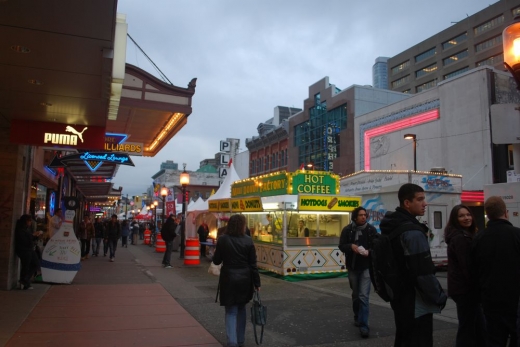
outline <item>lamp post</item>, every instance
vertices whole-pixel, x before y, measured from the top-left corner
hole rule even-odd
[[[180,254],[180,258],[184,258],[185,241],[186,235],[185,236],[186,206],[186,188],[189,184],[190,178],[189,173],[185,171],[186,163],[183,163],[183,171],[180,175],[180,183],[182,187],[182,214],[181,231]]]
[[[516,16],[513,23],[504,29],[502,33],[504,62],[504,65],[513,76],[515,80],[517,85],[517,89],[520,89],[520,16]]]
[[[167,189],[164,185],[161,189],[160,193],[162,197],[162,214],[161,225],[163,225],[165,220],[165,199],[168,194],[168,187]]]
[[[404,137],[404,139],[409,139],[413,140],[413,144],[414,162],[414,171],[417,171],[416,155],[416,151],[417,143],[416,134],[405,134]]]
[[[152,212],[154,219],[154,229],[157,230],[157,207],[159,203],[157,200],[154,200],[152,204],[151,203],[152,210],[153,208]]]

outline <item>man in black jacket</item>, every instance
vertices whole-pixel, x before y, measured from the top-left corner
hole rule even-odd
[[[404,224],[409,224],[413,229],[405,231],[392,241],[392,251],[398,266],[403,285],[399,296],[390,302],[394,313],[396,332],[394,346],[433,346],[433,313],[439,313],[445,306],[447,297],[435,275],[435,269],[431,257],[427,234],[428,228],[417,220],[416,216],[423,216],[427,206],[425,194],[423,188],[415,184],[407,183],[400,187],[398,194],[400,205],[394,212],[387,212],[380,225],[382,235],[390,235],[393,230]]]
[[[371,286],[369,270],[369,241],[377,232],[373,226],[366,222],[367,218],[366,208],[358,207],[352,211],[352,222],[343,229],[340,238],[339,248],[345,255],[345,260],[348,271],[348,276],[350,287],[352,291],[352,299],[354,315],[354,324],[359,328],[362,337],[369,337],[368,319],[369,313],[369,297]]]
[[[165,268],[172,268],[171,263],[171,255],[173,247],[173,243],[175,236],[176,238],[176,233],[175,233],[177,225],[173,214],[171,213],[163,225],[161,229],[161,236],[165,242],[166,246],[166,250],[162,262]]]
[[[517,337],[516,330],[517,310],[520,293],[520,229],[513,226],[508,220],[508,212],[505,204],[501,197],[491,196],[485,202],[484,208],[489,221],[485,230],[477,234],[473,241],[471,252],[472,270],[477,282],[485,318],[487,331],[487,346],[505,346],[509,337],[511,341],[516,341]]]

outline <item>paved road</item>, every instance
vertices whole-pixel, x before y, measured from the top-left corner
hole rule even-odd
[[[371,297],[370,318],[371,335],[369,339],[361,339],[358,328],[353,325],[350,292],[347,278],[326,279],[297,282],[290,282],[268,276],[261,275],[262,285],[261,293],[263,302],[268,308],[268,323],[264,335],[264,346],[393,346],[394,325],[393,314],[388,304],[380,300],[374,293]],[[208,274],[207,269],[211,261],[202,258],[200,266],[185,267],[177,252],[172,254],[173,269],[164,269],[160,266],[161,256],[145,246],[138,246],[129,249],[135,257],[137,262],[153,281],[161,283],[172,296],[220,342],[225,343],[224,318],[224,310],[215,300],[217,285],[217,278]],[[435,346],[453,346],[457,327],[454,303],[450,301],[442,315],[436,315],[434,322],[434,338]],[[246,345],[251,346],[255,345],[251,324],[247,324]],[[445,273],[439,273],[441,284],[445,287]]]

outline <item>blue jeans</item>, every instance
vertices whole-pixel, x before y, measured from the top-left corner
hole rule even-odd
[[[112,240],[114,239],[109,239],[108,241],[108,245],[110,253],[110,258],[115,258],[115,254],[117,246],[118,240],[119,239]]]
[[[97,238],[92,238],[92,249],[93,255],[98,255],[99,253],[100,245],[102,240],[104,239],[100,238],[95,237]]]
[[[352,297],[354,316],[355,321],[359,324],[360,329],[364,328],[368,329],[369,303],[369,297],[371,286],[369,271],[368,269],[359,271],[349,270],[348,275],[349,283],[352,290]]]
[[[231,346],[234,347],[243,345],[245,340],[246,314],[245,304],[225,306],[225,320],[227,340],[227,346]]]

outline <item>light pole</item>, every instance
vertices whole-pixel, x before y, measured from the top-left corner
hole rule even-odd
[[[504,29],[502,34],[504,62],[505,66],[513,76],[515,80],[517,85],[517,89],[520,89],[520,16],[516,16],[513,23]]]
[[[165,219],[165,199],[168,194],[168,188],[167,188],[164,186],[163,186],[160,192],[160,193],[162,197],[162,212],[161,227],[164,223]]]
[[[405,134],[404,137],[404,139],[409,139],[413,140],[414,166],[414,172],[418,171],[417,170],[416,155],[416,151],[417,143],[416,134]]]
[[[180,183],[182,187],[182,214],[181,231],[180,254],[180,258],[184,258],[185,241],[186,235],[185,236],[186,206],[187,199],[186,194],[186,187],[189,185],[190,179],[189,173],[185,171],[186,163],[183,163],[183,171],[180,175]]]
[[[154,219],[154,231],[157,230],[157,207],[159,203],[157,200],[154,200],[152,204],[151,205],[152,211],[152,215]]]

